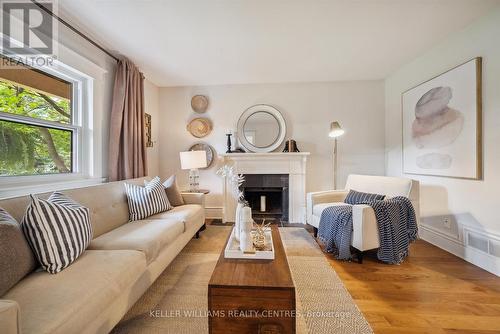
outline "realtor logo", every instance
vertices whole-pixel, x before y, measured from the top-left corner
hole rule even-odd
[[[2,17],[2,31],[3,35],[2,42],[2,51],[7,54],[22,55],[42,55],[49,56],[54,54],[54,40],[55,34],[54,30],[55,26],[51,14],[54,8],[54,1],[38,1],[36,2],[48,10],[41,9],[37,4],[30,1],[6,1],[1,1]]]

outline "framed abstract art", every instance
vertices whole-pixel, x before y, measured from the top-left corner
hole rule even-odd
[[[407,174],[417,174],[472,179],[482,179],[482,144],[481,75],[482,59],[478,57],[456,67],[415,87],[410,89],[402,94],[403,163],[403,172]]]

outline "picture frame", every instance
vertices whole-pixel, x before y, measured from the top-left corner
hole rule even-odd
[[[152,120],[151,119],[151,115],[147,113],[144,114],[145,122],[145,131],[146,143],[146,147],[153,147],[152,137],[151,124]]]
[[[480,180],[483,176],[482,127],[482,57],[476,57],[403,92],[401,96],[402,124],[402,169],[404,174],[424,175],[455,178]]]

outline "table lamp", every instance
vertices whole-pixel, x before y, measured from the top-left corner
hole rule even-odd
[[[333,168],[334,172],[333,179],[333,189],[336,190],[337,188],[337,138],[343,135],[345,132],[337,121],[333,121],[335,122],[331,122],[330,126],[329,137],[334,138],[333,161]]]
[[[189,192],[197,192],[199,189],[199,173],[198,168],[203,168],[207,167],[206,151],[186,151],[184,152],[180,152],[181,169],[185,170],[189,169]]]

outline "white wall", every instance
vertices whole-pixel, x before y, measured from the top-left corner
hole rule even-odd
[[[421,181],[421,212],[424,224],[430,225],[435,229],[462,242],[461,228],[465,225],[473,225],[475,230],[484,232],[488,235],[500,235],[500,221],[498,213],[500,181],[500,111],[500,44],[498,39],[500,35],[500,8],[497,9],[459,33],[454,34],[425,54],[400,69],[385,81],[386,102],[386,166],[387,174],[393,176],[402,175],[401,120],[401,93],[406,90],[443,72],[477,56],[483,57],[483,122],[484,180],[477,181],[438,177],[420,176],[410,176]],[[449,215],[454,226],[450,229],[444,227],[443,221],[428,217]]]
[[[180,185],[187,185],[187,171],[181,171],[178,153],[187,149],[196,142],[205,142],[211,144],[219,153],[226,152],[226,138],[224,134],[226,129],[235,129],[240,115],[247,107],[261,103],[273,105],[282,112],[288,126],[286,138],[294,138],[302,152],[312,152],[308,162],[307,191],[327,190],[332,188],[332,140],[327,136],[331,120],[338,120],[346,130],[346,134],[339,140],[339,185],[344,186],[347,174],[352,173],[375,174],[381,175],[385,174],[384,163],[384,87],[382,81],[357,82],[243,85],[165,88],[160,88],[160,134],[159,138],[160,152],[160,175],[166,177],[174,173],[178,175]],[[190,135],[185,128],[189,120],[200,115],[191,110],[190,99],[194,94],[203,94],[209,96],[210,104],[208,111],[203,115],[208,117],[213,121],[214,129],[210,135],[200,140]],[[207,200],[207,207],[221,207],[222,181],[215,175],[216,165],[208,170],[201,171],[200,186],[212,190]]]
[[[99,77],[94,78],[94,128],[96,132],[94,144],[94,151],[96,156],[98,156],[98,166],[96,166],[96,177],[102,176],[106,177],[108,172],[107,168],[109,133],[109,125],[111,110],[114,81],[117,61],[94,46],[70,30],[65,26],[59,23],[58,26],[58,35],[59,43],[68,49],[74,51],[74,55],[66,54],[61,55],[60,60],[71,65],[85,73],[89,71],[88,68],[93,66],[101,68],[102,72]],[[158,174],[159,165],[158,158],[158,121],[158,104],[159,92],[158,87],[146,79],[144,83],[145,112],[152,114],[152,137],[154,144],[153,148],[147,148],[148,164],[149,174]]]
[[[159,88],[149,81],[145,79],[144,86],[145,112],[151,115],[152,121],[151,125],[152,129],[151,135],[152,137],[153,147],[147,147],[148,175],[159,175],[159,145],[158,141],[160,120],[159,115]]]

